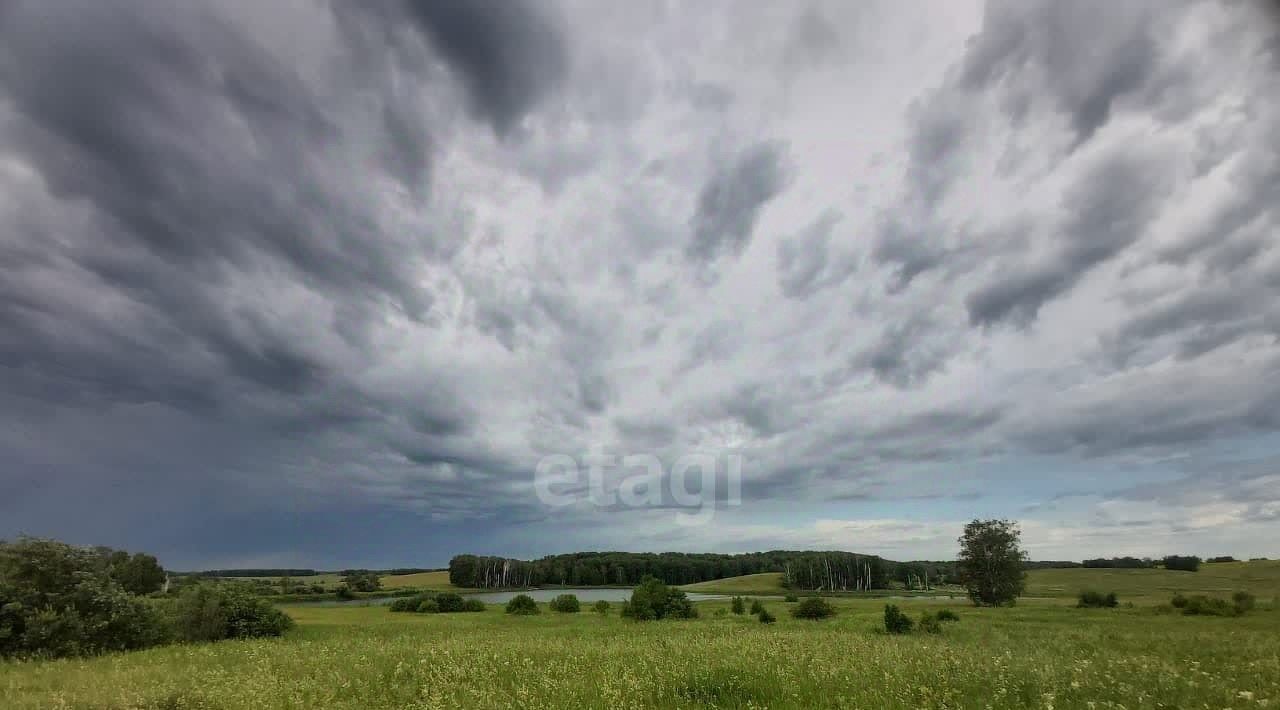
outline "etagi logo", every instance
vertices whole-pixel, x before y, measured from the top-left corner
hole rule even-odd
[[[741,479],[742,459],[740,455],[687,454],[675,459],[669,471],[657,455],[645,453],[631,454],[621,456],[595,453],[580,460],[565,454],[551,455],[540,460],[535,470],[535,489],[538,499],[549,507],[563,507],[587,503],[603,508],[676,508],[676,523],[686,526],[697,526],[711,523],[718,505],[736,507],[741,505]],[[718,490],[718,480],[724,481],[723,491]]]

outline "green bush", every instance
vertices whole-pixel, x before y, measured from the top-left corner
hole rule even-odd
[[[799,601],[798,597],[793,594],[789,594],[784,597],[784,602],[790,603],[794,603]]]
[[[731,601],[731,611],[736,615],[743,615],[746,610],[744,599],[740,596],[734,596]]]
[[[791,610],[791,614],[794,618],[803,619],[818,620],[834,616],[836,612],[834,607],[825,600],[820,597],[808,597]]]
[[[941,609],[935,615],[938,621],[947,622],[959,622],[959,616],[953,611],[949,609]]]
[[[535,615],[541,613],[534,599],[528,595],[524,594],[519,594],[512,598],[507,604],[505,608],[505,613],[517,615]]]
[[[354,593],[348,586],[340,586],[335,592],[335,597],[340,600],[351,600],[356,598]]]
[[[171,635],[163,617],[151,603],[128,592],[111,573],[110,555],[101,550],[76,547],[52,540],[24,537],[13,543],[0,542],[0,656],[39,657],[58,657],[137,649],[168,642]],[[128,561],[127,553],[117,553]]]
[[[437,601],[432,598],[428,598],[421,601],[414,611],[418,613],[429,614],[439,613],[441,610]]]
[[[646,576],[632,593],[631,598],[622,606],[622,616],[640,621],[670,618],[696,618],[698,614],[696,609],[683,591],[669,587],[655,577]]]
[[[773,624],[777,619],[765,608],[762,607],[756,614],[761,624]]]
[[[448,592],[436,594],[435,599],[439,607],[440,613],[450,613],[463,611],[464,601],[462,596],[456,593]]]
[[[608,601],[600,600],[593,605],[593,610],[594,612],[603,616],[608,614],[610,610],[610,605]]]
[[[1186,607],[1189,599],[1180,593],[1175,593],[1171,599],[1170,603],[1173,608],[1182,609]]]
[[[1241,614],[1236,606],[1223,599],[1204,595],[1194,595],[1187,598],[1185,604],[1182,608],[1182,613],[1186,615],[1221,616],[1229,617]]]
[[[561,594],[556,597],[550,602],[549,607],[554,611],[562,613],[578,613],[580,610],[580,603],[578,598],[572,594]]]
[[[886,605],[884,608],[884,626],[887,633],[894,634],[905,634],[910,632],[914,624],[912,620],[907,616],[895,605]]]
[[[763,605],[760,600],[753,600],[750,609],[750,613],[753,615],[757,615],[764,610]]]
[[[464,601],[460,611],[465,612],[484,612],[486,609],[486,604],[478,599],[469,598]]]
[[[1077,606],[1079,608],[1116,608],[1119,604],[1117,596],[1114,592],[1104,594],[1098,591],[1088,590],[1080,594]]]
[[[240,585],[221,583],[217,584],[200,584],[185,590],[176,601],[172,610],[173,629],[177,638],[186,641],[213,641],[225,639],[279,636],[293,626],[293,620],[269,602],[252,593],[250,589]]]
[[[925,633],[934,634],[938,634],[942,633],[942,626],[938,617],[925,611],[922,615],[918,623],[918,628]]]
[[[416,612],[424,601],[434,600],[434,595],[429,593],[425,593],[406,597],[397,598],[388,605],[391,612]]]
[[[1254,609],[1256,605],[1256,599],[1254,595],[1244,591],[1237,591],[1232,596],[1233,603],[1238,613],[1243,614]]]

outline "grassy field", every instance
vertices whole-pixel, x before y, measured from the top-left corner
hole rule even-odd
[[[745,594],[768,595],[784,595],[788,592],[782,585],[782,573],[770,572],[735,577],[686,585],[680,588],[692,592],[711,594]]]
[[[299,624],[286,638],[171,647],[86,659],[41,662],[0,662],[0,708],[81,708],[101,710],[203,708],[714,708],[1247,708],[1280,707],[1280,611],[1276,610],[1275,564],[1249,563],[1234,568],[1213,566],[1177,580],[1201,577],[1200,587],[1253,588],[1262,598],[1259,610],[1239,618],[1193,617],[1158,612],[1155,603],[1167,601],[1166,578],[1146,571],[1046,570],[1032,578],[1055,596],[1024,599],[1014,608],[976,609],[958,601],[896,600],[910,616],[947,605],[961,616],[940,635],[889,636],[880,632],[883,600],[839,598],[837,617],[821,622],[792,620],[783,601],[766,602],[779,621],[769,626],[725,612],[728,602],[700,602],[697,620],[636,623],[619,618],[616,604],[607,618],[590,613],[510,617],[492,605],[485,613],[436,615],[394,614],[381,607],[285,607]],[[1086,610],[1073,608],[1067,595],[1080,586],[1114,589],[1139,601],[1133,608]]]
[[[838,617],[822,622],[792,620],[781,601],[768,604],[780,621],[767,627],[748,617],[715,614],[727,603],[700,603],[700,620],[639,623],[589,613],[511,618],[495,607],[482,614],[427,615],[393,614],[379,607],[288,608],[300,625],[287,638],[172,647],[85,660],[0,664],[0,705],[8,709],[47,708],[561,708],[669,707],[876,708],[1106,708],[1173,707],[1256,708],[1280,705],[1280,613],[1266,609],[1238,619],[1159,615],[1151,609],[1079,610],[1048,602],[1027,602],[1009,610],[953,607],[962,617],[940,636],[890,636],[877,632],[883,604],[872,600],[840,599]],[[911,614],[939,605],[906,600],[902,605]]]
[[[1162,569],[1051,569],[1031,571],[1028,575],[1027,596],[1075,597],[1083,590],[1115,591],[1122,599],[1145,599],[1166,601],[1174,592],[1215,594],[1225,596],[1236,590],[1243,590],[1268,598],[1280,592],[1280,560],[1203,564],[1198,572],[1169,571]]]
[[[449,582],[449,576],[447,571],[435,571],[400,575],[389,575],[381,577],[382,588],[389,589],[412,588],[438,590],[455,589]]]

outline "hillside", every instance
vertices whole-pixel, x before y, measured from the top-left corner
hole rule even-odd
[[[710,594],[745,594],[776,595],[783,594],[787,591],[782,585],[782,574],[778,572],[767,572],[708,581],[687,585],[680,587],[685,591]]]
[[[415,588],[440,590],[453,588],[449,581],[449,575],[447,571],[439,570],[440,571],[424,572],[400,575],[386,575],[381,577],[381,584],[384,589],[397,589],[411,587]]]

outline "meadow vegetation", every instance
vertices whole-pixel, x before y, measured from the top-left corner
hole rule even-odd
[[[285,607],[298,625],[284,637],[172,646],[85,659],[0,663],[0,695],[7,710],[56,707],[239,710],[291,708],[745,708],[988,708],[1108,708],[1165,707],[1264,708],[1280,704],[1280,615],[1269,600],[1241,617],[1161,615],[1149,606],[1099,611],[1072,608],[1069,600],[1022,599],[1017,607],[968,608],[941,633],[884,634],[882,599],[829,599],[839,613],[819,624],[782,615],[772,624],[726,613],[729,601],[699,602],[699,618],[640,623],[614,615],[549,614],[513,619],[494,606],[480,614],[393,614],[380,607]],[[929,600],[896,600],[901,612],[913,618],[939,607]]]

